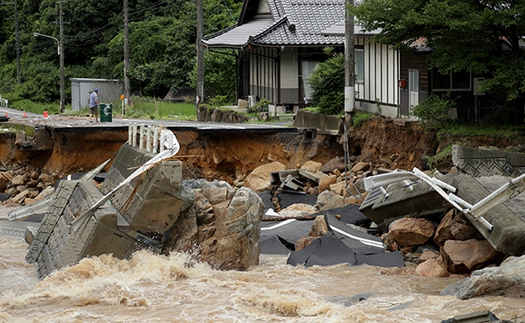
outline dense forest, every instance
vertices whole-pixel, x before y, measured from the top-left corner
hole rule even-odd
[[[58,39],[60,34],[59,15],[59,1],[62,1],[63,17],[63,43],[66,103],[70,101],[70,88],[69,78],[98,78],[123,80],[124,66],[124,10],[122,1],[108,0],[103,2],[92,0],[45,0],[40,2],[29,0],[13,0],[0,3],[0,95],[11,100],[28,99],[37,102],[58,102],[60,95],[60,59],[57,53],[57,41],[48,37],[35,37],[34,33],[44,34]],[[162,0],[158,1],[128,0],[129,56],[130,60],[129,75],[132,94],[153,97],[164,97],[168,91],[195,86],[197,29],[196,24],[197,9],[195,0]],[[217,53],[205,52],[205,88],[207,93],[233,98],[235,77],[234,57],[231,52]],[[211,34],[236,23],[242,6],[242,0],[204,0],[204,35]]]

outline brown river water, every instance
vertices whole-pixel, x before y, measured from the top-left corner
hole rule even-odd
[[[368,266],[351,267],[345,264],[327,267],[294,267],[286,264],[286,256],[260,255],[260,264],[244,272],[214,270],[205,264],[192,261],[190,255],[178,254],[163,256],[140,250],[130,260],[121,260],[108,255],[84,259],[77,265],[57,271],[41,281],[37,278],[36,266],[28,264],[24,260],[28,247],[20,235],[0,234],[0,322],[419,322],[440,322],[453,316],[480,311],[491,311],[501,320],[525,322],[525,300],[499,297],[485,297],[463,301],[451,296],[438,296],[441,289],[463,277],[434,278],[381,274],[383,268]]]

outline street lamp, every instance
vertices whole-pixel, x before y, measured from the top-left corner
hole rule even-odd
[[[62,42],[60,41],[56,38],[52,36],[47,35],[35,32],[34,33],[34,37],[38,37],[38,36],[52,39],[56,41],[57,43],[57,50],[58,54],[60,57],[60,112],[64,112],[64,60],[63,49],[61,45]]]

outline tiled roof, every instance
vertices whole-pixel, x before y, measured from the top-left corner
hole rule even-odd
[[[238,48],[242,48],[249,42],[250,36],[259,34],[264,31],[274,23],[273,18],[269,15],[265,15],[263,16],[257,16],[248,23],[233,27],[227,28],[230,30],[224,30],[204,38],[202,42],[209,47]]]
[[[324,30],[337,23],[344,20],[345,0],[267,0],[271,15],[264,18],[258,15],[251,19],[228,31],[207,37],[203,42],[210,47],[219,47],[240,48],[249,44],[253,44],[265,46],[299,46],[318,45],[322,46],[343,45],[345,36],[323,33]]]

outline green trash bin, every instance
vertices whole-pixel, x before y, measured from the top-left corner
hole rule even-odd
[[[111,104],[100,104],[100,122],[112,122],[112,108]]]

